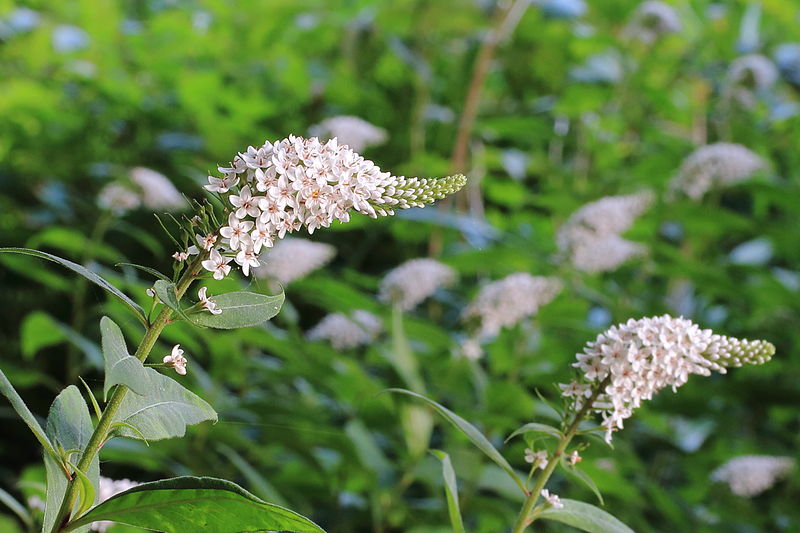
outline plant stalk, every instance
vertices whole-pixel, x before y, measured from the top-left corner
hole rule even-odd
[[[125,386],[120,384],[115,389],[83,452],[76,468],[86,473],[92,460],[105,442],[117,411],[118,411],[129,389]],[[158,339],[164,328],[169,322],[172,310],[164,305],[154,321],[147,329],[134,355],[141,361],[145,361]],[[68,483],[67,490],[50,533],[60,533],[69,522],[70,516],[77,494],[74,476]],[[190,264],[176,285],[176,294],[179,302],[198,274],[202,256],[200,256]]]
[[[531,518],[531,513],[535,506],[541,492],[557,466],[567,447],[577,432],[580,424],[591,409],[598,395],[604,390],[610,380],[607,376],[597,387],[585,404],[576,414],[564,435],[560,440],[545,468],[537,477],[534,487],[528,494],[513,528],[511,533],[522,533],[536,518]]]

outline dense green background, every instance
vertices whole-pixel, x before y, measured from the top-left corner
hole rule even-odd
[[[709,472],[734,455],[757,453],[795,456],[800,426],[797,350],[800,243],[800,60],[749,109],[725,104],[726,73],[729,63],[746,51],[772,55],[779,44],[799,39],[796,1],[730,2],[676,2],[685,30],[648,45],[624,38],[621,31],[638,2],[592,2],[583,15],[569,15],[574,2],[550,0],[531,7],[492,60],[470,146],[470,190],[444,212],[432,208],[374,222],[361,218],[313,236],[339,248],[332,267],[287,287],[287,309],[267,327],[221,332],[172,325],[157,353],[180,341],[192,360],[187,382],[220,411],[220,423],[193,428],[185,439],[145,445],[116,440],[104,450],[104,475],[143,480],[187,473],[232,478],[257,494],[300,511],[333,533],[357,531],[435,533],[449,531],[438,460],[410,453],[399,419],[400,399],[379,392],[403,384],[386,360],[393,346],[387,335],[368,349],[339,354],[324,343],[307,343],[301,333],[328,312],[367,309],[389,320],[389,309],[373,298],[381,275],[406,259],[427,255],[431,236],[440,259],[459,270],[461,282],[407,316],[406,328],[432,397],[474,422],[496,442],[543,410],[533,389],[555,398],[551,383],[569,378],[569,363],[583,344],[612,322],[667,312],[685,315],[724,334],[771,340],[779,355],[768,365],[692,381],[675,395],[668,391],[638,411],[610,449],[594,445],[583,463],[606,496],[606,508],[638,531],[748,532],[800,530],[798,477],[748,501],[707,480]],[[364,154],[397,175],[448,175],[456,129],[481,39],[491,27],[491,1],[197,0],[0,2],[0,245],[39,247],[77,260],[83,257],[98,216],[94,201],[98,189],[138,165],[166,173],[187,196],[198,197],[205,174],[249,145],[298,133],[330,115],[355,114],[389,131],[389,142]],[[110,314],[133,343],[142,332],[122,307],[92,288],[84,335],[87,355],[71,362],[55,321],[70,325],[75,278],[55,267],[16,257],[2,257],[1,365],[36,413],[43,415],[56,392],[77,372],[97,388],[97,318]],[[649,255],[601,276],[576,273],[553,261],[555,228],[582,204],[606,195],[629,193],[646,187],[658,192],[659,200],[626,236],[648,246]],[[463,328],[458,315],[483,282],[517,271],[564,277],[567,288],[532,321],[500,334],[478,366],[453,356]],[[450,452],[457,472],[468,531],[496,533],[512,523],[520,501],[499,472],[451,428],[437,422],[431,446]],[[771,162],[771,171],[696,203],[682,198],[666,203],[666,184],[695,146],[720,140],[741,143]],[[99,270],[145,304],[148,279],[112,267],[121,260],[169,269],[173,250],[150,213],[140,210],[114,222],[102,245],[92,249]],[[16,494],[19,475],[35,480],[39,453],[26,429],[3,403],[0,486]],[[56,51],[52,33],[63,24],[84,32],[73,51]],[[13,28],[7,16],[23,5],[39,13],[35,28]],[[574,69],[598,53],[613,58],[619,68],[594,68],[577,80]],[[584,488],[555,477],[550,488],[564,497],[591,499]],[[503,448],[512,465],[524,470],[522,440]],[[482,205],[486,226],[469,223]],[[250,281],[221,282],[217,293]],[[15,531],[8,518],[0,515],[0,530]]]

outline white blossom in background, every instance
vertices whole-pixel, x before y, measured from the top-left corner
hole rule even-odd
[[[121,216],[129,211],[137,209],[141,204],[140,196],[135,192],[128,188],[118,183],[110,183],[102,188],[98,194],[97,199],[97,205],[102,209],[110,211],[117,216]]]
[[[236,156],[228,167],[219,167],[222,178],[210,176],[206,190],[221,195],[230,212],[227,225],[219,229],[220,241],[211,252],[213,262],[204,262],[203,266],[220,279],[229,273],[214,255],[235,259],[245,273],[252,267],[259,267],[258,249],[271,247],[276,241],[304,227],[311,233],[320,228],[330,226],[334,220],[348,222],[352,210],[372,217],[393,215],[395,209],[421,207],[458,190],[464,185],[466,178],[460,175],[439,179],[429,179],[398,177],[382,171],[372,162],[365,159],[349,148],[338,144],[336,138],[322,144],[319,139],[290,136],[274,143],[268,141],[261,147],[251,147]]]
[[[270,249],[260,257],[262,265],[253,269],[254,277],[273,279],[284,285],[301,278],[329,263],[336,254],[336,248],[328,244],[315,242],[300,238],[286,238],[279,241]]]
[[[640,3],[624,30],[624,34],[643,43],[650,44],[654,42],[661,36],[672,33],[680,33],[683,29],[683,25],[678,14],[672,6],[657,0],[650,0]]]
[[[515,273],[497,281],[485,285],[464,312],[463,316],[464,320],[478,319],[480,323],[477,339],[484,339],[497,335],[502,328],[511,327],[528,317],[535,315],[542,306],[552,301],[562,288],[562,284],[558,279],[550,277],[533,276],[527,273]]]
[[[795,467],[796,461],[791,457],[756,455],[746,455],[733,458],[712,472],[710,477],[712,481],[727,483],[734,494],[744,497],[753,497],[765,491],[787,476]]]
[[[475,361],[481,358],[484,354],[483,349],[479,340],[474,338],[468,338],[461,343],[458,355],[462,356],[470,360]]]
[[[748,178],[756,172],[767,167],[766,162],[756,154],[740,144],[726,143],[721,142],[698,148],[684,160],[678,172],[671,182],[671,189],[681,191],[694,200],[698,200],[708,191],[713,188],[736,184]]]
[[[366,311],[360,310],[354,312],[352,319],[341,313],[330,314],[323,318],[318,324],[308,331],[306,336],[310,340],[328,340],[335,350],[345,350],[368,344],[375,339],[382,329],[382,324],[379,318]]]
[[[578,270],[593,273],[613,270],[631,258],[645,254],[646,250],[642,245],[623,239],[620,235],[631,227],[636,219],[650,206],[653,200],[653,194],[649,191],[644,191],[635,194],[605,197],[587,204],[577,210],[557,232],[556,241],[561,254]]]
[[[563,503],[560,500],[559,496],[555,494],[551,494],[548,489],[544,489],[539,493],[545,501],[545,504],[556,509],[560,509],[564,507]]]
[[[688,381],[689,374],[708,376],[713,371],[725,373],[727,367],[764,363],[774,354],[775,348],[770,342],[742,340],[715,334],[710,330],[702,330],[689,319],[664,316],[634,320],[610,328],[587,345],[582,353],[577,354],[577,362],[572,365],[582,373],[580,379],[561,386],[563,396],[570,399],[574,410],[578,411],[601,383],[604,387],[593,405],[593,410],[601,413],[603,418],[602,426],[606,429],[606,440],[610,442],[613,431],[623,428],[623,421],[631,416],[634,409],[664,387],[672,387],[673,391]]]
[[[755,105],[757,93],[771,88],[779,78],[779,71],[775,64],[768,58],[759,54],[749,54],[738,58],[731,63],[727,75],[729,86],[727,90],[729,96],[733,98],[746,108],[751,108]]]
[[[97,504],[101,503],[120,493],[136,487],[139,483],[127,479],[115,480],[100,476],[97,498]],[[94,522],[90,525],[92,530],[101,533],[105,533],[115,523],[110,521],[103,521],[99,522]]]
[[[184,209],[187,205],[185,199],[168,178],[162,174],[151,169],[143,167],[135,167],[130,172],[130,180],[141,188],[142,204],[149,209],[177,210]]]
[[[325,140],[336,138],[340,144],[349,146],[354,151],[361,151],[368,147],[382,144],[389,138],[385,129],[376,126],[358,117],[345,115],[328,118],[308,129],[310,135]]]
[[[381,301],[394,304],[404,311],[410,310],[432,295],[439,289],[453,284],[457,278],[456,270],[431,258],[419,258],[410,260],[389,271],[380,284],[378,297]]]
[[[181,349],[179,343],[173,347],[173,348],[170,354],[163,358],[163,363],[168,367],[172,368],[180,375],[186,375],[186,366],[188,363],[187,359],[183,355],[185,351]]]

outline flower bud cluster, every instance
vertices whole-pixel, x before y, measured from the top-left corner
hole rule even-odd
[[[378,296],[381,301],[393,303],[406,311],[411,310],[424,300],[435,293],[439,288],[451,285],[457,278],[456,270],[431,258],[418,258],[406,262],[388,272],[381,282]]]
[[[439,179],[428,179],[397,177],[382,171],[373,163],[332,139],[324,143],[315,138],[290,137],[273,143],[268,141],[259,148],[251,147],[236,156],[229,167],[220,167],[221,178],[210,176],[206,189],[221,195],[225,204],[231,206],[227,222],[219,231],[221,242],[211,253],[212,262],[205,268],[225,277],[225,258],[233,258],[247,276],[250,268],[259,266],[258,255],[262,248],[271,248],[275,241],[304,227],[311,233],[318,228],[330,226],[334,220],[349,222],[351,210],[374,217],[392,215],[395,209],[421,207],[460,189],[466,183],[463,175]]]
[[[793,470],[796,463],[794,459],[789,457],[754,455],[748,455],[733,458],[712,472],[710,477],[712,481],[723,482],[727,483],[733,493],[739,496],[748,497],[753,497],[769,489]]]
[[[594,273],[612,270],[631,258],[645,253],[644,247],[636,243],[624,239],[620,235],[631,227],[634,222],[652,203],[653,197],[651,192],[646,191],[629,195],[605,197],[585,205],[576,211],[558,231],[556,238],[559,249],[578,270]]]
[[[587,345],[582,353],[577,354],[577,362],[572,365],[583,373],[579,380],[561,386],[563,396],[571,399],[573,410],[580,410],[601,383],[604,387],[591,407],[602,414],[606,440],[610,442],[612,432],[623,427],[623,422],[642,401],[651,399],[656,392],[668,386],[674,389],[686,383],[690,374],[708,376],[713,371],[725,373],[726,367],[765,363],[774,353],[774,346],[766,341],[740,340],[715,334],[708,330],[702,330],[690,320],[665,316],[633,320],[612,327]]]
[[[562,288],[562,284],[557,278],[535,276],[521,272],[509,275],[505,278],[488,284],[482,288],[475,299],[465,310],[463,316],[465,320],[476,318],[481,322],[477,336],[479,340],[492,337],[498,334],[502,328],[514,326],[525,318],[536,314],[540,307],[552,301]]]
[[[694,200],[698,200],[708,191],[713,188],[736,184],[746,179],[756,172],[766,167],[766,162],[759,156],[740,144],[722,142],[700,147],[684,160],[677,174],[672,180],[671,189],[681,191]]]
[[[352,318],[340,313],[329,314],[307,333],[307,339],[312,340],[328,340],[335,350],[346,350],[370,343],[383,331],[383,325],[380,318],[364,310],[357,310],[352,313]]]

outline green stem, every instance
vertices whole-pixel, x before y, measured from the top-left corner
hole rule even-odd
[[[129,389],[123,385],[117,385],[81,456],[76,469],[86,472],[95,456],[105,442],[117,411],[120,407]],[[169,323],[172,310],[164,305],[156,318],[147,329],[134,355],[141,361],[144,362],[154,346],[165,326]],[[68,521],[77,494],[73,477],[69,482],[65,495],[50,533],[57,533],[63,530]],[[191,263],[179,280],[176,286],[176,294],[179,301],[199,273],[202,256],[200,256]]]
[[[535,506],[541,492],[557,466],[567,447],[577,432],[580,424],[591,409],[594,402],[600,393],[604,390],[610,379],[607,377],[599,384],[585,404],[577,413],[557,446],[544,470],[537,476],[535,485],[528,495],[524,503],[513,528],[511,533],[521,533],[536,519],[531,517],[531,513]]]

